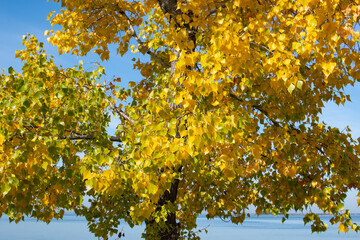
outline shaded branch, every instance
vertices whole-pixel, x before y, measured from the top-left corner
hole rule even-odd
[[[229,2],[229,0],[225,0],[227,1],[224,1],[218,4],[214,9],[209,12],[208,17],[213,14],[216,13],[219,8],[224,7],[227,5],[225,4]]]
[[[115,106],[115,104],[108,100],[107,101],[111,108],[112,109],[123,119],[128,121],[132,124],[134,124],[135,121],[129,117],[126,113],[119,108]]]
[[[173,50],[175,51],[172,52],[176,54],[176,59],[171,62],[170,73],[171,80],[173,78],[174,78],[176,68],[176,64],[178,61],[180,55],[180,51]]]
[[[79,140],[94,140],[95,138],[93,135],[89,134],[83,134],[75,130],[65,130],[65,131],[70,133],[70,136],[57,136],[58,139],[62,139]],[[111,136],[110,135],[110,140],[114,142],[122,142],[120,138],[121,137]],[[25,128],[37,129],[41,129],[41,127],[35,126],[31,124],[27,125],[24,125]],[[13,138],[9,139],[10,140]]]
[[[129,25],[129,29],[132,36],[138,43],[140,48],[145,50],[145,52],[151,56],[153,58],[160,62],[164,67],[168,68],[170,67],[168,63],[164,62],[163,59],[162,59],[148,48],[140,39],[136,33],[134,26],[131,22],[130,18],[129,18],[123,10],[119,10],[118,12],[123,16],[124,16],[127,21],[127,22]]]
[[[333,162],[326,152],[330,147],[330,146],[323,142],[319,141],[315,144],[313,143],[311,139],[311,135],[308,133],[306,133],[306,141],[309,145],[314,147],[320,154],[326,157],[328,161],[332,163]],[[277,127],[284,128],[279,122],[274,120],[270,117],[268,112],[258,105],[251,105],[253,108],[259,111],[265,115],[273,124],[273,125]],[[298,134],[302,134],[302,131],[291,124],[288,124],[289,128],[288,131],[287,129],[288,134],[293,135],[292,131],[294,131]],[[235,95],[231,93],[230,96],[231,97],[243,103],[244,102],[242,99]],[[356,164],[357,160],[356,162],[351,156],[348,156],[351,161]],[[341,158],[343,158],[342,155]]]
[[[281,127],[280,123],[272,119],[269,115],[269,113],[260,106],[258,105],[251,105],[251,107],[259,111],[265,115],[273,124],[274,125],[278,127]],[[230,94],[229,96],[237,100],[238,101],[243,103],[244,101],[242,99],[235,95],[231,93]]]
[[[58,139],[62,139],[79,140],[94,140],[95,138],[94,136],[90,135],[85,135],[81,134],[83,135],[67,136],[59,136]],[[120,138],[120,137],[111,136],[110,139],[111,141],[116,142],[122,142]]]
[[[174,15],[181,14],[181,12],[178,8],[177,10],[177,0],[157,0],[158,3],[161,9],[165,14],[168,13],[171,15]]]
[[[185,13],[180,10],[177,5],[178,4],[178,0],[157,0],[158,3],[161,9],[165,15],[168,14],[170,15],[169,22],[174,21],[176,28],[185,28],[188,35],[188,39],[193,42],[194,46],[192,49],[188,49],[187,53],[193,52],[195,52],[194,51],[196,47],[196,36],[197,30],[193,27],[190,25],[192,24],[194,15],[191,9],[190,9]],[[176,16],[180,16],[178,15],[186,15],[190,19],[188,23],[184,23],[178,22]]]

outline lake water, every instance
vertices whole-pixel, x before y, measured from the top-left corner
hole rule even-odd
[[[252,216],[246,220],[242,225],[234,225],[229,222],[225,222],[220,219],[208,220],[202,217],[198,218],[198,225],[199,229],[207,227],[208,235],[203,230],[200,234],[202,239],[211,240],[216,240],[220,239],[225,240],[229,239],[240,240],[290,240],[326,240],[353,239],[360,239],[360,233],[355,233],[351,231],[339,234],[336,226],[329,225],[327,232],[316,234],[312,234],[309,225],[303,226],[302,216],[296,215],[290,216],[288,220],[282,225],[281,218],[268,215],[262,216]],[[71,214],[66,214],[62,220],[51,222],[48,226],[44,223],[31,219],[26,219],[26,221],[17,224],[13,223],[9,223],[6,217],[0,218],[0,240],[73,240],[97,240],[87,229],[87,223],[85,219]],[[119,229],[126,234],[121,240],[141,239],[141,234],[144,227],[136,227],[132,229],[125,224],[119,226]],[[360,225],[360,215],[355,215],[352,220]],[[321,217],[327,221],[331,218],[327,216]]]

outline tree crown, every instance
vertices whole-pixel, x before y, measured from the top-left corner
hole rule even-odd
[[[117,227],[123,219],[130,225],[146,223],[145,239],[162,239],[195,238],[196,216],[205,211],[208,218],[228,218],[234,223],[243,223],[249,205],[255,206],[257,214],[266,213],[283,214],[286,219],[290,210],[303,211],[314,205],[333,216],[331,223],[340,223],[339,231],[360,230],[351,220],[349,211],[343,211],[343,202],[349,189],[359,189],[359,142],[353,139],[349,132],[342,132],[318,120],[325,102],[333,101],[342,105],[351,98],[344,93],[344,86],[355,84],[359,78],[359,33],[354,29],[359,20],[360,8],[358,1],[346,0],[304,0],[300,1],[278,0],[189,1],[163,0],[126,1],[122,0],[61,0],[62,8],[59,13],[51,13],[49,17],[52,24],[61,26],[61,30],[48,32],[50,42],[58,47],[60,53],[70,53],[83,56],[93,50],[104,60],[111,60],[109,46],[115,43],[118,54],[123,55],[130,50],[150,56],[148,60],[134,58],[134,68],[140,71],[143,77],[122,90],[116,86],[121,79],[115,77],[109,84],[101,84],[97,81],[104,72],[102,66],[91,72],[85,71],[81,64],[70,69],[58,68],[45,53],[35,36],[24,37],[25,49],[15,53],[24,63],[21,74],[11,68],[0,76],[0,118],[0,166],[1,178],[0,214],[6,213],[11,220],[20,221],[25,214],[47,222],[63,216],[65,210],[71,209],[87,218],[90,230],[97,236],[106,237],[118,232]],[[304,216],[304,223],[311,222],[313,231],[325,231],[326,227],[317,214],[309,213]],[[106,130],[112,114],[121,120],[113,137]],[[89,205],[82,205],[83,196],[90,196]]]

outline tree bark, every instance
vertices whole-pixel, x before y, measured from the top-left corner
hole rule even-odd
[[[146,221],[145,238],[150,240],[154,239],[165,240],[178,240],[180,236],[179,229],[179,225],[176,219],[176,212],[169,212],[165,222],[165,226],[159,224],[154,220]],[[176,201],[179,183],[180,181],[179,179],[175,179],[172,184],[170,190],[165,192],[161,197],[158,202],[158,206],[156,211],[161,211],[162,207],[168,204],[174,204]]]

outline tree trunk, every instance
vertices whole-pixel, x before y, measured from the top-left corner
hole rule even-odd
[[[144,237],[150,240],[156,239],[163,240],[178,240],[180,237],[180,223],[177,223],[176,216],[176,210],[173,212],[168,212],[165,223],[161,222],[157,223],[154,219],[146,221],[146,227]],[[176,16],[182,14],[181,10],[177,9],[177,0],[157,0],[158,3],[164,14],[168,13],[170,16],[169,22],[174,20],[177,27],[186,29],[189,37],[189,41],[193,41],[194,45],[194,49],[189,49],[189,52],[194,51],[196,44],[195,31],[191,28],[189,24],[182,25],[176,22]],[[158,202],[156,211],[161,211],[162,207],[168,204],[176,204],[176,201],[180,179],[175,179],[172,183],[170,190],[167,190],[161,197]],[[171,63],[170,74],[172,78],[174,76],[176,60]],[[181,166],[179,169],[172,169],[175,171],[181,172],[182,168]],[[176,138],[180,138],[181,137],[177,130]],[[176,109],[180,106],[175,106]],[[193,16],[189,16],[190,18]]]
[[[145,238],[151,240],[155,239],[164,240],[178,240],[180,236],[178,224],[176,220],[176,212],[169,212],[166,219],[165,224],[158,223],[154,220],[146,221]],[[165,192],[159,200],[158,203],[157,211],[161,211],[162,207],[163,206],[170,203],[172,204],[176,201],[179,183],[179,179],[175,179],[172,184],[170,190]]]

